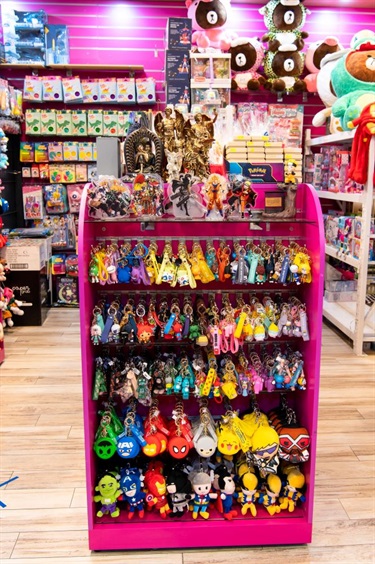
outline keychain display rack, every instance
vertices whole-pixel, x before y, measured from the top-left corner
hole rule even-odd
[[[85,446],[89,544],[90,550],[134,550],[236,546],[300,544],[311,542],[312,533],[321,342],[324,259],[324,231],[318,198],[312,186],[301,184],[297,194],[297,218],[287,220],[257,219],[255,223],[241,219],[232,222],[199,220],[189,222],[170,219],[146,222],[142,220],[94,220],[88,217],[85,189],[79,220],[79,267],[81,275],[79,281]],[[298,240],[299,245],[306,245],[311,258],[312,282],[298,286],[266,283],[261,286],[213,282],[205,285],[198,281],[196,290],[184,287],[172,290],[183,297],[184,292],[197,295],[241,292],[245,300],[251,294],[263,295],[280,291],[286,296],[297,296],[307,307],[310,338],[307,342],[300,339],[290,341],[303,355],[307,383],[305,389],[286,393],[288,403],[304,426],[309,430],[311,440],[309,460],[303,466],[306,483],[306,501],[292,513],[285,511],[271,517],[261,506],[256,517],[240,516],[229,522],[213,509],[209,520],[194,521],[189,513],[180,520],[161,519],[158,513],[146,512],[144,519],[135,518],[129,521],[124,511],[118,519],[97,517],[94,496],[98,468],[93,446],[99,419],[97,402],[92,399],[92,392],[96,356],[103,354],[102,347],[93,345],[90,335],[93,308],[104,293],[127,299],[130,295],[163,297],[173,294],[167,284],[147,287],[130,284],[114,284],[107,286],[90,283],[88,274],[92,247],[100,241],[123,240],[155,240],[182,239],[188,243],[200,237],[203,243],[208,239],[249,241],[264,238],[268,240]],[[280,390],[258,394],[257,399],[260,410],[266,411],[279,406]],[[164,416],[170,417],[176,401],[174,396],[160,395],[159,408]],[[232,408],[242,413],[250,407],[249,397],[237,396],[231,403]],[[194,397],[183,402],[188,417],[197,415],[200,406]],[[225,407],[209,399],[209,408],[214,417],[224,413]],[[116,351],[126,355],[129,345],[120,344],[107,346],[106,355]],[[244,346],[259,353],[262,344],[252,342]],[[182,342],[177,343],[182,351],[192,345]],[[145,416],[146,409],[141,406],[140,413]],[[166,342],[165,349],[171,346]]]

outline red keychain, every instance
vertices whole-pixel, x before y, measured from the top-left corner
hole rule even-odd
[[[166,422],[160,413],[157,402],[154,400],[150,408],[149,414],[145,421],[144,428],[144,439],[147,444],[141,449],[146,456],[155,457],[164,452],[167,448],[168,439],[167,438],[170,433]]]
[[[178,402],[175,409],[172,413],[172,419],[169,424],[169,428],[170,434],[168,444],[168,452],[173,458],[182,459],[186,457],[193,446],[193,436],[191,426],[187,416],[184,411],[182,402]]]

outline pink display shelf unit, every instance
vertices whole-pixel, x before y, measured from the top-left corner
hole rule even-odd
[[[81,207],[79,232],[80,284],[80,307],[83,395],[89,546],[91,550],[135,550],[264,545],[302,544],[311,542],[312,534],[319,387],[322,322],[324,247],[324,232],[319,201],[311,185],[301,184],[298,191],[297,202],[298,212],[295,221],[262,221],[257,224],[263,231],[255,230],[248,220],[226,222],[162,220],[149,225],[138,221],[97,221],[87,218],[86,192]],[[298,338],[298,346],[304,356],[307,385],[307,390],[288,393],[288,404],[296,410],[298,418],[311,434],[310,459],[303,466],[307,486],[306,501],[291,514],[284,511],[272,517],[260,506],[256,518],[249,516],[239,517],[229,522],[213,510],[209,520],[193,520],[189,513],[180,520],[163,520],[155,513],[146,513],[145,519],[128,521],[125,511],[116,519],[96,517],[96,509],[93,498],[96,481],[96,461],[93,449],[94,437],[98,423],[97,404],[91,398],[94,370],[94,359],[99,353],[90,340],[90,329],[93,308],[100,292],[106,291],[111,294],[136,292],[140,288],[129,285],[100,286],[88,283],[88,269],[91,247],[97,240],[130,239],[172,239],[181,238],[188,241],[194,237],[230,240],[237,239],[296,239],[299,244],[306,244],[312,259],[312,282],[298,287],[298,297],[306,303],[309,322],[310,339],[307,343]],[[276,392],[262,393],[257,397],[260,409],[267,410],[278,405],[280,393]],[[160,409],[168,416],[174,403],[167,396],[159,400]],[[249,399],[241,397],[232,401],[232,407],[243,411],[249,407]],[[197,414],[197,401],[190,400],[184,403],[188,415]],[[168,290],[163,285],[149,288],[148,293],[168,294]],[[244,296],[260,289],[245,285],[242,289]],[[271,289],[264,285],[261,292],[279,290],[273,284]],[[215,291],[215,284],[204,285],[206,290]],[[280,290],[288,293],[288,287],[280,286]],[[223,413],[223,408],[216,407],[218,413]],[[230,282],[227,291],[234,289]]]

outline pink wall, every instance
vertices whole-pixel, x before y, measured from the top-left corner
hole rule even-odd
[[[187,13],[184,0],[161,1],[156,0],[142,1],[118,2],[111,0],[96,2],[88,0],[40,1],[25,0],[11,3],[16,9],[27,10],[44,9],[48,14],[50,23],[63,23],[69,25],[71,63],[82,63],[143,64],[147,74],[155,77],[157,81],[157,95],[160,100],[164,100],[163,80],[164,54],[164,36],[167,18],[171,16],[185,17]],[[373,11],[362,9],[355,10],[338,7],[330,9],[317,7],[312,9],[304,29],[310,33],[309,41],[315,41],[327,34],[336,34],[344,46],[348,46],[352,35],[360,29],[373,27]],[[265,31],[263,19],[258,12],[259,5],[234,4],[230,27],[241,35],[254,36],[262,36]],[[310,123],[313,115],[320,109],[319,98],[310,95],[305,106],[306,124]],[[291,96],[287,102],[294,102]]]

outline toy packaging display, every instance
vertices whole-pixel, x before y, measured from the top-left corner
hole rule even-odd
[[[302,139],[303,121],[304,109],[302,105],[269,104],[269,140],[281,142],[290,147],[302,147]]]
[[[83,103],[97,103],[99,100],[99,85],[97,79],[82,79],[81,84],[83,95]]]
[[[74,306],[78,305],[78,284],[76,279],[70,276],[62,277],[59,276],[56,281],[56,286],[57,302],[60,304]]]
[[[36,135],[41,134],[41,114],[39,110],[28,109],[25,113],[26,134]]]
[[[42,186],[34,185],[23,185],[22,188],[23,200],[24,218],[25,220],[36,219],[43,219],[43,190]]]
[[[190,107],[190,82],[188,81],[186,82],[181,81],[173,83],[167,83],[166,92],[166,103],[169,105],[179,106]]]
[[[174,49],[191,50],[192,23],[190,18],[175,18],[171,17],[173,18],[168,18],[167,25],[167,38],[166,36],[167,49]]]
[[[196,83],[205,84],[213,87],[217,85],[216,83],[227,82],[223,86],[230,86],[231,73],[230,68],[231,54],[217,53],[207,53],[203,54],[194,52],[190,52],[191,72],[191,76],[192,82]]]
[[[64,103],[77,102],[83,102],[83,96],[81,84],[79,76],[66,77],[62,78],[63,93]]]
[[[82,196],[84,188],[84,184],[72,184],[67,187],[67,191],[69,206],[69,213],[79,213]]]
[[[190,63],[189,54],[188,50],[184,51],[178,50],[166,50],[166,62],[165,66],[166,80],[168,82],[172,82],[175,80],[185,80],[190,77]]]
[[[24,100],[35,102],[43,102],[43,83],[40,77],[31,75],[25,77],[24,86],[23,96]]]
[[[104,78],[98,80],[99,98],[99,103],[112,103],[117,101],[117,85],[116,78]]]
[[[61,77],[57,76],[42,77],[43,93],[43,101],[62,101],[63,99],[62,88],[62,84]],[[26,78],[25,80],[25,88],[26,86]]]
[[[53,214],[66,213],[68,210],[67,192],[65,186],[60,184],[51,184],[43,187],[44,198],[45,202],[46,210],[47,214]]]
[[[149,104],[156,103],[156,82],[153,77],[143,78],[136,79],[137,103],[140,104]]]
[[[127,104],[136,104],[136,90],[135,79],[130,77],[131,78],[117,78],[117,102]]]
[[[68,29],[67,25],[55,24],[47,24],[44,26],[45,40],[45,53],[46,65],[57,64],[69,64],[70,61],[69,56]]]
[[[52,248],[64,250],[75,249],[76,243],[76,230],[74,216],[67,214],[60,215],[46,216],[42,219],[34,222],[36,228],[41,228],[45,230],[47,229],[49,233],[52,233]],[[33,229],[35,233],[35,228],[33,228]]]
[[[73,135],[82,136],[87,136],[87,113],[81,110],[77,110],[72,112],[72,133]]]
[[[15,64],[35,63],[40,64],[45,64],[45,49],[44,26],[47,22],[47,14],[42,10],[30,12],[15,10],[9,5],[4,5],[1,10],[3,37],[5,56],[5,62]]]

